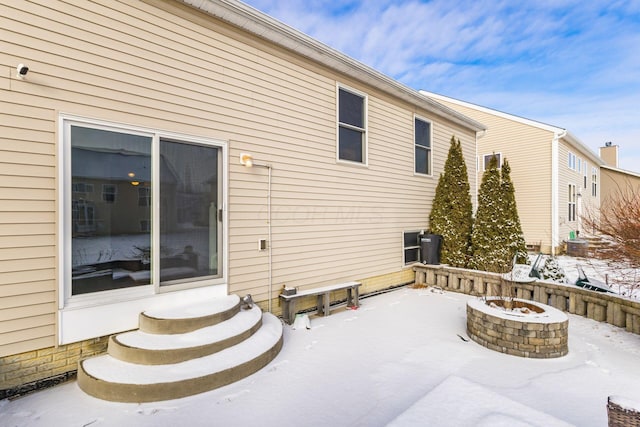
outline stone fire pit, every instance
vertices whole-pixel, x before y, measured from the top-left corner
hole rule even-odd
[[[564,356],[568,353],[568,316],[559,310],[544,304],[520,299],[509,299],[498,297],[485,297],[487,298],[469,300],[467,304],[467,330],[469,337],[479,344],[496,351],[521,357],[538,358],[552,358]]]

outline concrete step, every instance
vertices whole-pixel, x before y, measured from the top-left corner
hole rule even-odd
[[[139,319],[139,328],[141,331],[153,334],[180,334],[196,330],[205,327],[215,325],[231,318],[240,310],[240,298],[236,295],[230,295],[225,297],[186,306],[179,306],[168,308],[149,310],[140,314]]]
[[[201,304],[143,313],[139,318],[148,321],[146,331],[140,330],[128,332],[111,337],[107,354],[80,361],[78,369],[78,386],[88,394],[105,400],[123,402],[148,402],[180,398],[214,389],[242,379],[258,371],[276,357],[282,346],[283,329],[281,321],[272,314],[262,312],[258,306],[240,310],[238,296],[231,296]],[[194,325],[206,325],[193,330]],[[160,331],[164,333],[150,333],[149,330]]]
[[[152,334],[138,330],[120,334],[111,337],[108,346],[108,353],[115,358],[127,362],[150,365],[176,363],[212,354],[239,343],[250,337],[261,327],[262,319],[262,312],[259,307],[254,305],[252,309],[240,311],[227,321],[181,334]]]

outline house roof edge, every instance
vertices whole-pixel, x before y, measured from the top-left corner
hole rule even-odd
[[[248,5],[236,0],[177,0],[183,3],[259,37],[337,71],[348,75],[362,82],[373,86],[401,99],[416,105],[439,116],[452,121],[476,132],[487,130],[484,125],[423,95],[417,91],[370,67],[350,57]]]

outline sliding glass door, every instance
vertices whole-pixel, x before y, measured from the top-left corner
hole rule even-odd
[[[69,122],[65,128],[67,179],[65,202],[65,235],[69,289],[70,296],[154,285],[156,290],[168,289],[172,286],[189,287],[205,285],[222,278],[222,146],[218,144],[179,138],[164,138],[152,132],[137,132],[110,127]]]
[[[220,149],[216,147],[185,143],[172,140],[160,139],[160,159],[159,218],[160,222],[159,237],[159,260],[160,264],[159,279],[161,286],[182,283],[198,278],[218,277],[220,272],[219,257],[221,240],[220,201]]]

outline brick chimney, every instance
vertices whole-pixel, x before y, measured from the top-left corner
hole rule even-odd
[[[606,142],[604,146],[599,148],[599,154],[606,164],[613,167],[618,168],[618,145],[614,145],[610,142]]]

